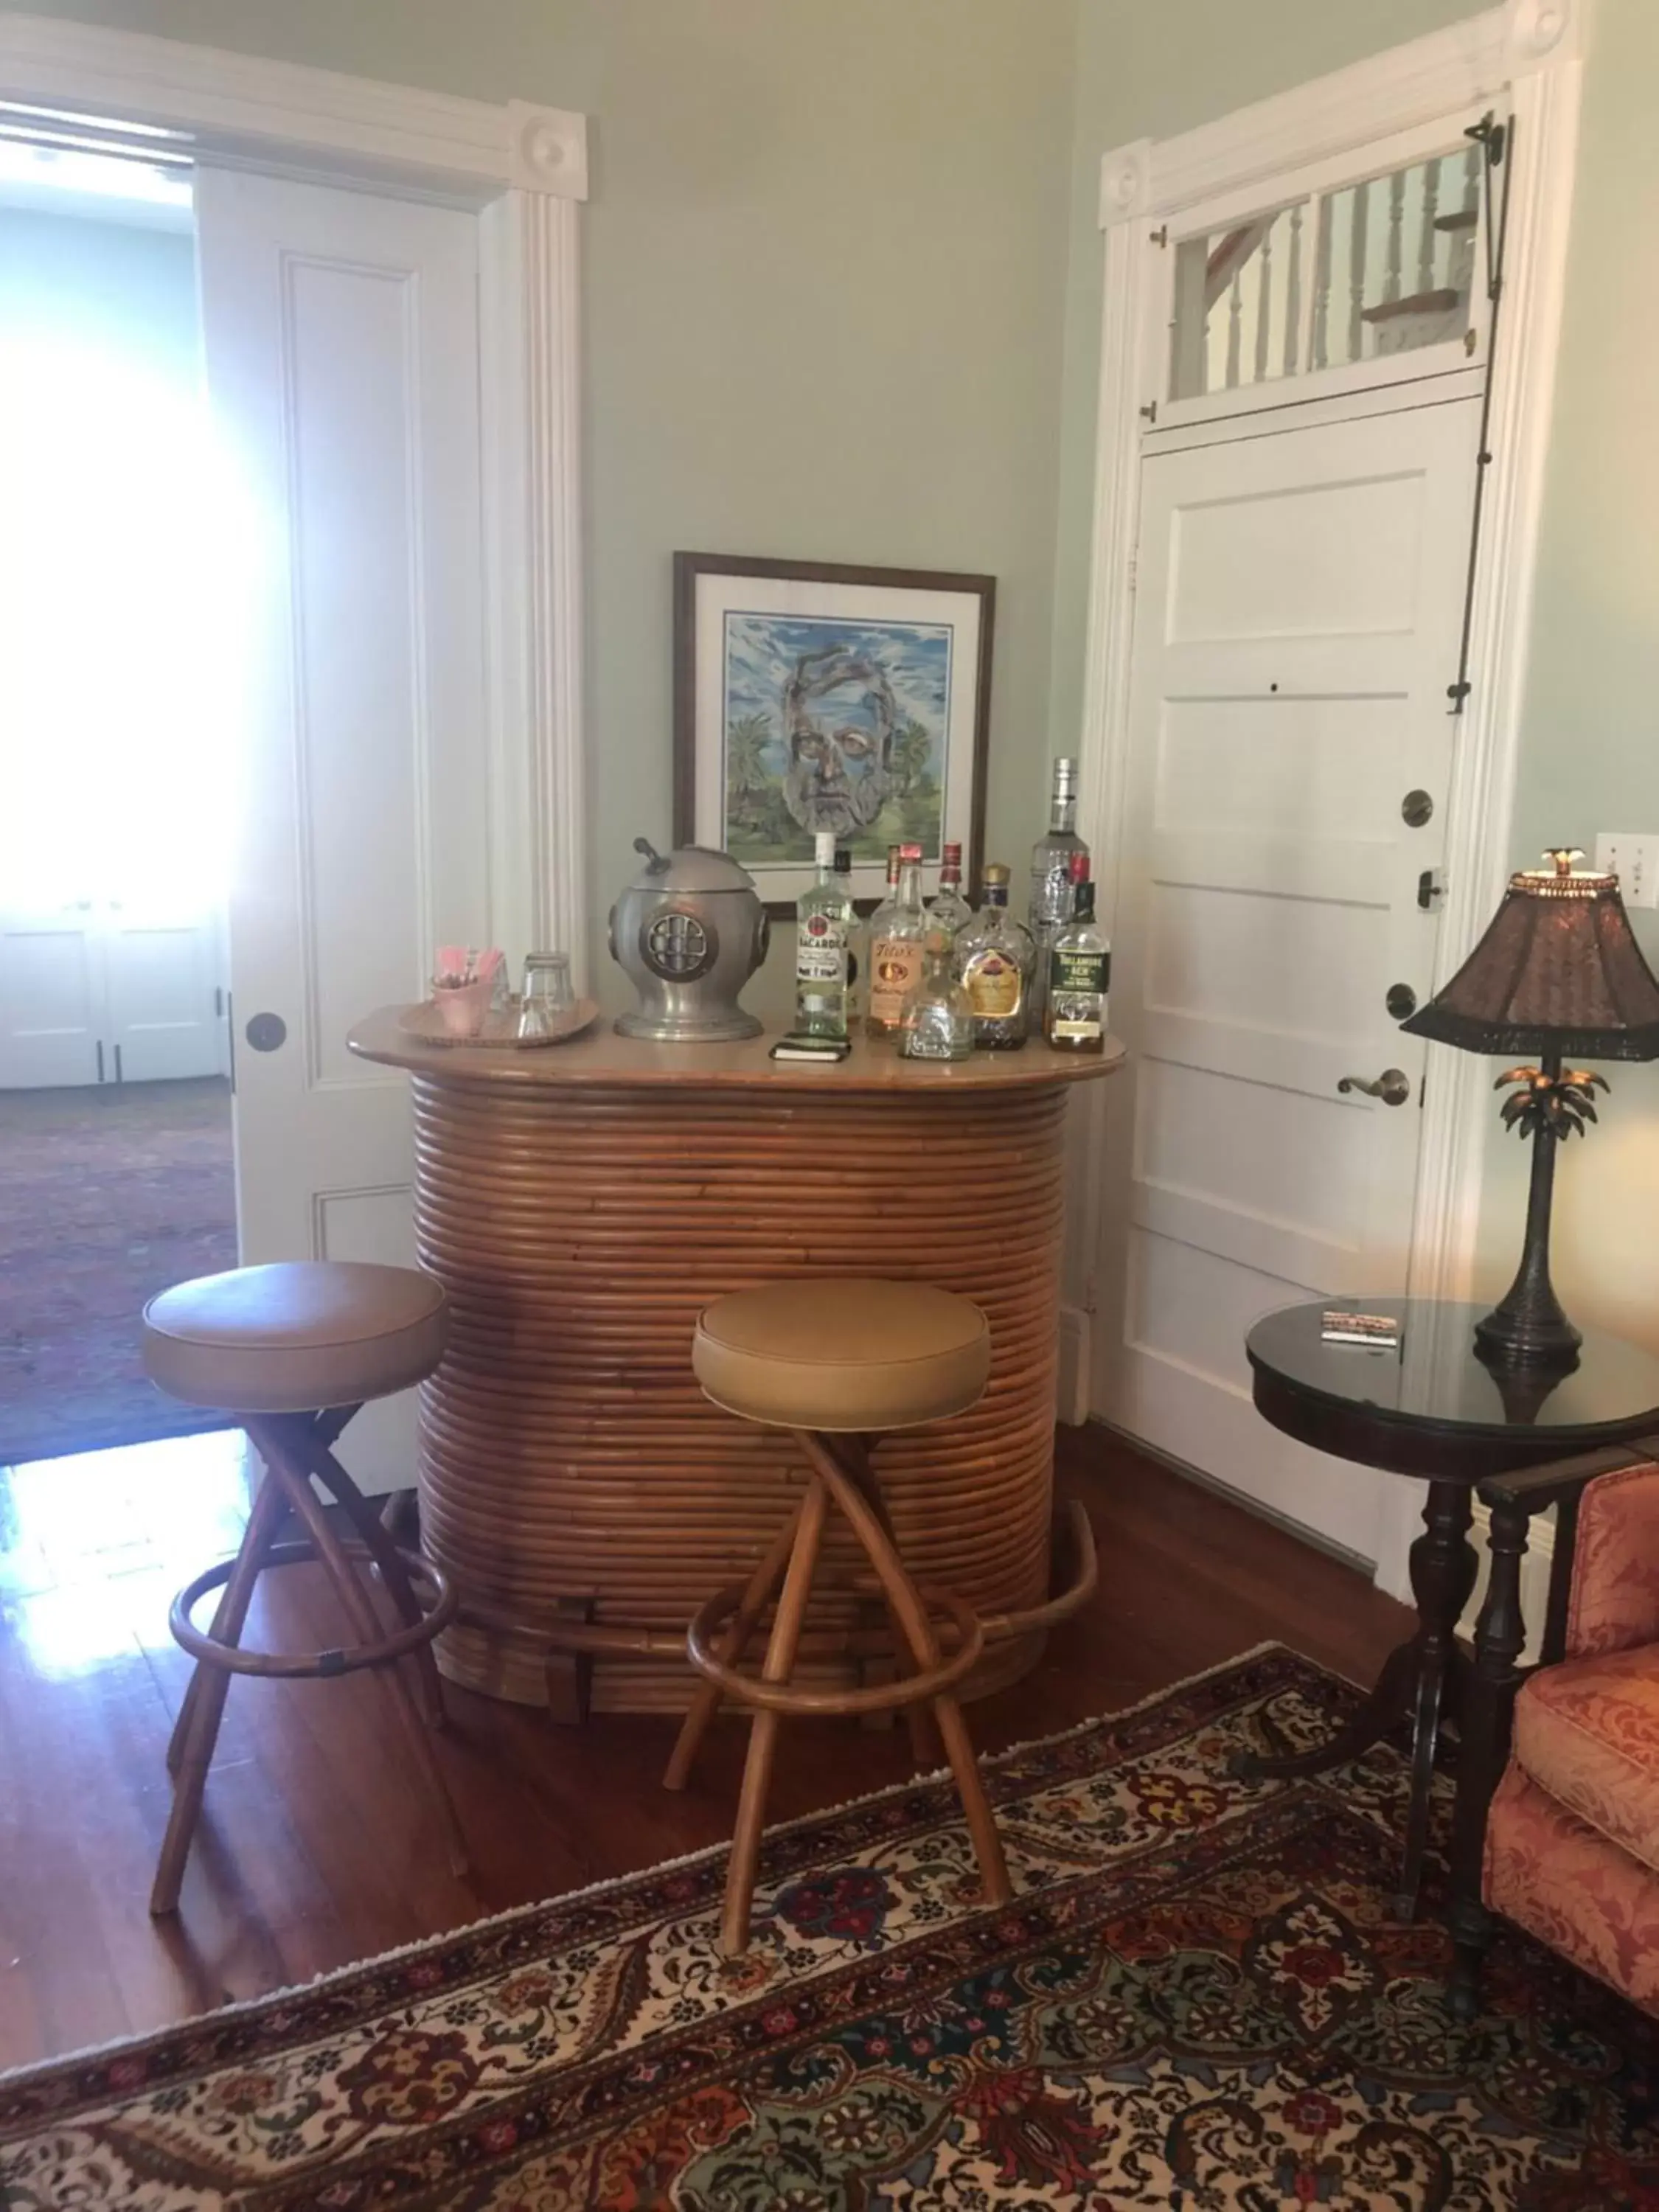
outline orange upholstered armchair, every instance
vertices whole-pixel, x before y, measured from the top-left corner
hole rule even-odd
[[[1487,1482],[1479,1492],[1491,1511],[1492,1577],[1477,1630],[1475,1666],[1465,1714],[1454,1844],[1452,1928],[1459,1957],[1452,1991],[1459,2012],[1474,2010],[1481,1957],[1500,1914],[1650,2012],[1659,2015],[1659,1438],[1628,1452],[1607,1451]],[[1550,1596],[1540,1666],[1523,1674],[1516,1663],[1524,1639],[1518,1587],[1531,1516],[1553,1504],[1558,1510]]]

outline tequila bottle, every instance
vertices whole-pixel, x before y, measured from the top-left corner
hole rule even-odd
[[[953,842],[943,846],[939,884],[927,909],[930,926],[930,940],[949,947],[973,916],[973,910],[962,892],[962,848],[960,843]]]
[[[1086,875],[1086,860],[1079,854],[1073,860],[1073,914],[1072,921],[1054,936],[1048,955],[1049,977],[1044,1018],[1044,1033],[1048,1044],[1056,1050],[1096,1054],[1103,1052],[1110,957],[1109,943],[1095,921],[1095,886]]]
[[[1071,919],[1072,880],[1069,870],[1075,857],[1088,860],[1088,849],[1075,830],[1078,795],[1077,762],[1064,757],[1054,763],[1048,830],[1032,850],[1027,921],[1037,951],[1032,1008],[1034,1024],[1041,1026],[1048,980],[1049,952],[1055,935]]]
[[[981,911],[956,939],[956,966],[970,1004],[976,1046],[992,1049],[1015,1049],[1025,1043],[1030,1019],[1028,1005],[1033,961],[1033,942],[1030,933],[1007,909],[1009,869],[994,863],[984,870],[984,897]]]
[[[869,921],[866,1032],[872,1039],[895,1039],[900,1034],[905,1002],[921,978],[927,935],[927,922],[921,895],[921,848],[908,842],[897,848],[897,881]],[[893,866],[890,854],[890,884]]]
[[[801,896],[797,904],[795,1035],[838,1041],[847,1038],[850,943],[854,914],[843,871],[840,872],[833,832],[818,832],[815,838],[816,881]]]
[[[930,936],[927,947],[922,977],[905,1002],[899,1048],[901,1056],[921,1060],[959,1060],[970,1057],[975,1040],[972,1011],[965,990],[955,976],[951,945]]]

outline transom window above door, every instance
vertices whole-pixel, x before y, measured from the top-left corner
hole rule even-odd
[[[1413,147],[1409,156],[1370,176],[1305,176],[1273,206],[1239,213],[1231,206],[1194,211],[1200,227],[1172,240],[1168,351],[1158,424],[1314,397],[1325,392],[1471,366],[1484,349],[1485,321],[1483,147],[1445,125],[1434,151]]]

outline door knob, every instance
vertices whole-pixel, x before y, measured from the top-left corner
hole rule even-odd
[[[1336,1089],[1342,1093],[1358,1091],[1379,1099],[1387,1106],[1396,1107],[1407,1102],[1411,1094],[1411,1080],[1403,1072],[1396,1068],[1388,1068],[1373,1080],[1351,1075],[1345,1076],[1339,1080]]]
[[[281,1017],[272,1012],[261,1012],[254,1015],[246,1023],[245,1033],[247,1043],[253,1050],[266,1053],[278,1050],[286,1040],[288,1028]]]

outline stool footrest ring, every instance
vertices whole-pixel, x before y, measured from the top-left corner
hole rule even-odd
[[[204,1596],[228,1583],[236,1562],[223,1561],[199,1575],[177,1594],[168,1615],[171,1632],[180,1646],[206,1665],[230,1673],[278,1679],[329,1677],[391,1663],[432,1641],[454,1618],[459,1601],[457,1590],[432,1564],[416,1553],[398,1547],[398,1554],[426,1604],[422,1619],[372,1643],[310,1654],[271,1652],[223,1642],[198,1627],[191,1616]],[[271,1545],[264,1554],[262,1569],[315,1560],[316,1548],[309,1540]],[[361,1559],[370,1556],[362,1546],[349,1543],[342,1547],[351,1558]]]
[[[736,1611],[744,1594],[742,1585],[729,1585],[701,1606],[686,1631],[685,1646],[690,1660],[697,1671],[740,1704],[787,1715],[859,1716],[898,1710],[947,1693],[969,1673],[984,1653],[984,1629],[975,1610],[952,1593],[918,1584],[918,1593],[931,1610],[946,1614],[956,1628],[959,1648],[927,1671],[902,1675],[892,1681],[855,1689],[809,1687],[763,1680],[726,1665],[714,1649],[720,1627]]]

